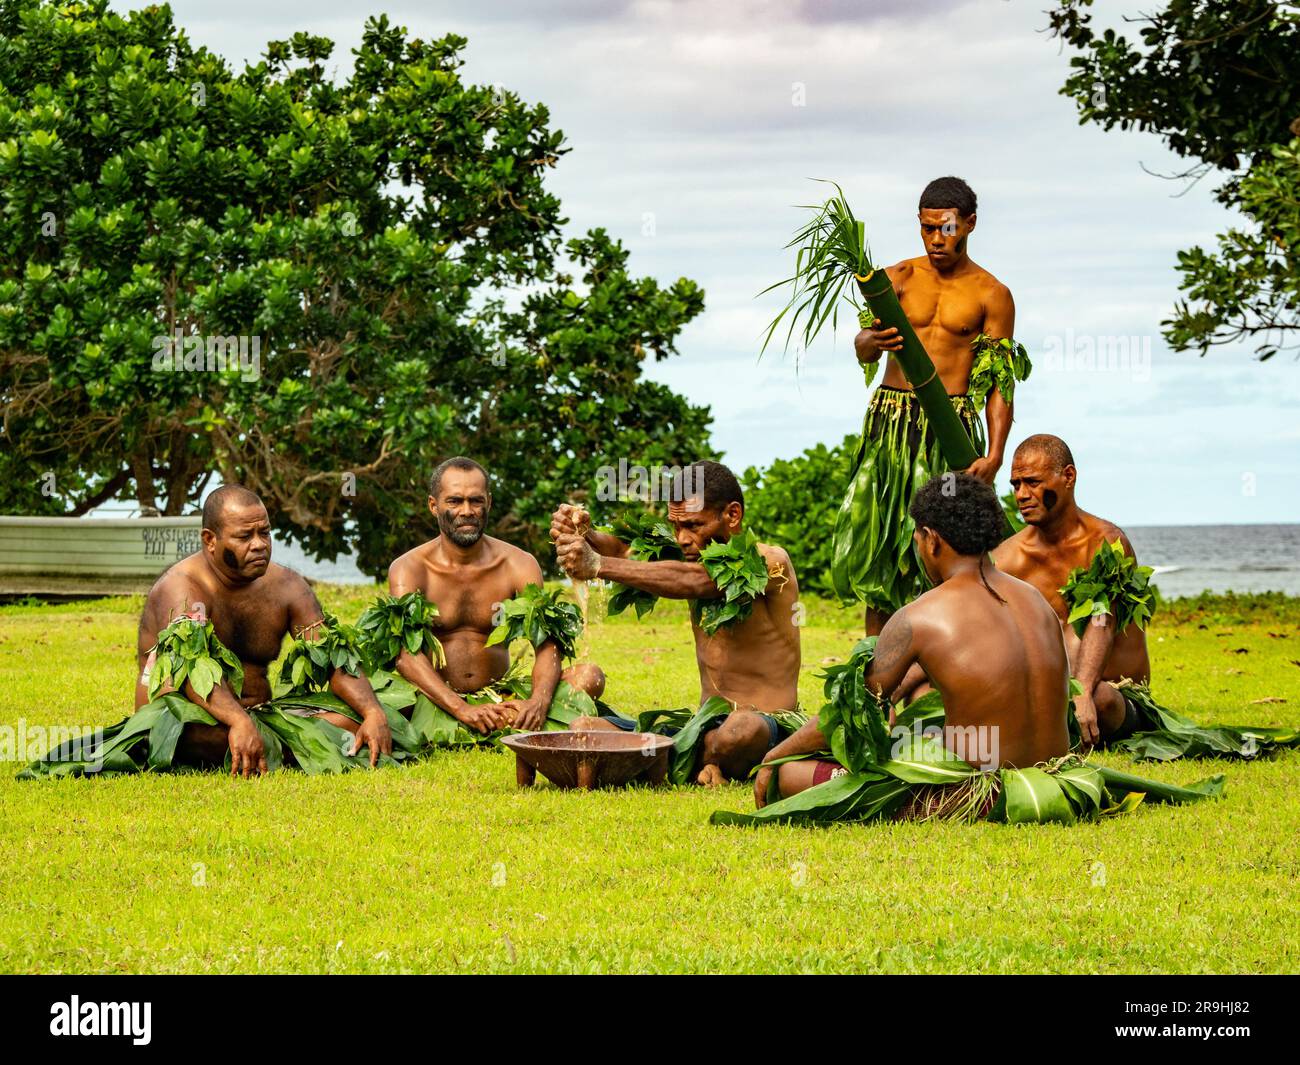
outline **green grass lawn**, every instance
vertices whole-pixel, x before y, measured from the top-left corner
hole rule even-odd
[[[1072,828],[892,824],[822,828],[710,828],[710,810],[752,808],[749,787],[586,793],[515,789],[513,756],[490,751],[443,752],[411,768],[320,779],[287,770],[252,782],[207,772],[18,784],[16,763],[0,764],[0,970],[8,972],[634,972],[638,971],[1145,972],[1293,972],[1300,968],[1293,924],[1300,867],[1296,752],[1256,764],[1146,764],[1136,772],[1179,784],[1224,771],[1227,798],[1183,808],[1149,807],[1128,817]],[[1152,624],[1153,689],[1171,707],[1205,723],[1300,724],[1300,600],[1271,599],[1178,602]],[[123,717],[132,697],[137,598],[65,605],[0,607],[0,726],[109,724]],[[606,699],[625,710],[693,704],[699,689],[684,609],[664,604],[646,623],[611,621],[591,626],[588,652],[611,676]],[[859,630],[856,614],[813,601],[804,633],[803,699],[817,707],[819,666],[849,649]],[[369,595],[325,588],[325,605],[350,619]]]

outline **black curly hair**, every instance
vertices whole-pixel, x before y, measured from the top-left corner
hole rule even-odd
[[[933,529],[958,555],[980,557],[980,577],[994,598],[1004,601],[989,585],[983,571],[983,555],[998,546],[1005,537],[1006,519],[996,494],[991,487],[967,473],[945,473],[933,478],[917,491],[909,507],[909,513],[918,527]]]
[[[674,502],[686,502],[688,498],[702,497],[703,508],[713,512],[719,512],[732,502],[737,502],[744,508],[743,492],[734,474],[727,466],[712,460],[701,460],[684,467],[672,479],[670,499]]]
[[[977,201],[975,193],[963,179],[953,176],[946,176],[931,181],[925,188],[920,197],[918,210],[955,208],[963,217],[976,213]]]

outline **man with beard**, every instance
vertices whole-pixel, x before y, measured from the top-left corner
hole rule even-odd
[[[1113,685],[1125,679],[1145,685],[1149,682],[1150,669],[1145,630],[1135,623],[1118,633],[1113,612],[1092,616],[1081,640],[1067,622],[1071,608],[1061,593],[1074,569],[1087,568],[1101,546],[1119,541],[1129,556],[1136,554],[1121,528],[1078,507],[1074,497],[1077,472],[1071,450],[1059,436],[1038,433],[1021,442],[1012,459],[1011,482],[1026,527],[1002,543],[992,554],[1000,570],[1033,584],[1053,607],[1064,628],[1076,679],[1083,691],[1073,701],[1081,737],[1086,746],[1127,737],[1139,726],[1139,709]]]
[[[246,709],[272,700],[267,667],[278,658],[285,635],[311,629],[323,621],[321,606],[302,576],[271,561],[271,529],[266,508],[256,494],[238,485],[224,485],[209,495],[203,506],[202,549],[172,566],[159,578],[148,595],[138,630],[139,673],[135,698],[137,710],[149,702],[148,680],[160,631],[181,615],[211,621],[216,637],[239,659],[243,669],[242,694],[237,695],[224,678],[204,698],[186,681],[180,694],[215,718],[216,724],[186,722],[176,744],[175,761],[204,766],[221,765],[229,751],[232,774],[248,776],[268,771],[263,737]],[[391,755],[393,743],[387,720],[366,676],[333,670],[329,689],[361,717],[360,724],[341,713],[305,711],[356,736],[350,755],[368,746],[372,767],[381,755]]]
[[[977,451],[984,451],[985,435],[978,416],[981,405],[986,407],[988,451],[966,471],[990,485],[1001,465],[1012,418],[1014,382],[1028,376],[1028,359],[1012,340],[1016,312],[1009,288],[970,258],[968,241],[976,225],[976,196],[961,178],[943,177],[930,182],[920,196],[918,218],[925,254],[886,268],[903,310],[928,355]],[[870,399],[848,489],[835,523],[831,572],[834,589],[842,599],[864,602],[866,634],[878,634],[889,615],[925,591],[924,573],[914,544],[908,506],[919,485],[949,469],[911,385],[896,360],[889,357],[883,380]],[[881,329],[877,320],[866,323],[855,339],[855,354],[872,379],[880,359],[902,349],[903,338],[896,328]]]
[[[692,624],[703,705],[714,696],[730,702],[733,713],[709,721],[698,745],[693,778],[698,784],[717,785],[728,779],[745,779],[755,764],[779,741],[783,731],[775,715],[797,709],[800,659],[800,632],[797,618],[798,586],[790,556],[779,546],[757,544],[770,576],[765,593],[755,599],[749,617],[708,635],[693,610]],[[710,544],[726,543],[743,532],[744,498],[734,474],[719,462],[703,461],[684,468],[676,482],[667,513],[684,560],[639,561],[629,557],[629,545],[614,536],[590,528],[590,515],[580,508],[564,504],[553,514],[552,531],[560,564],[574,581],[602,578],[661,597],[691,600],[713,600],[723,595],[700,561],[701,551]],[[575,729],[634,729],[636,723],[616,717],[582,717],[569,726]]]
[[[554,641],[547,640],[536,651],[529,695],[473,705],[464,697],[492,686],[504,677],[510,665],[508,647],[485,644],[498,621],[499,604],[518,595],[527,585],[544,583],[540,565],[530,553],[484,533],[492,503],[488,474],[480,464],[466,457],[453,457],[440,464],[430,478],[428,507],[438,524],[440,535],[399,557],[389,568],[389,590],[396,597],[418,590],[439,609],[433,630],[444,650],[447,665],[438,670],[426,653],[414,655],[403,649],[396,663],[397,672],[440,708],[470,728],[484,734],[506,727],[527,730],[542,730],[561,679],[597,700],[604,690],[604,673],[592,664],[576,665],[562,673],[560,656]]]

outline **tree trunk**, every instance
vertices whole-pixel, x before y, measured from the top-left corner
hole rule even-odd
[[[158,511],[152,463],[147,453],[143,448],[148,445],[142,445],[142,449],[131,455],[131,471],[136,487],[136,497],[142,516],[156,515]]]

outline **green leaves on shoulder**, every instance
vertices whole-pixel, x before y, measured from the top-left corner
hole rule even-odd
[[[584,621],[581,611],[574,603],[561,600],[562,589],[556,588],[548,592],[540,585],[528,584],[517,597],[501,603],[502,619],[486,640],[486,646],[502,643],[508,645],[516,639],[527,639],[536,649],[548,640],[554,640],[563,659],[572,659],[576,654],[577,641],[583,629]]]
[[[290,693],[326,689],[334,670],[341,669],[354,676],[361,674],[364,659],[362,643],[357,629],[340,622],[332,613],[324,612],[321,620],[306,628],[292,641],[280,668],[280,677],[291,685]]]
[[[1032,370],[1032,365],[1025,347],[1010,338],[994,338],[982,333],[971,343],[974,356],[970,376],[969,392],[977,409],[983,409],[990,391],[996,388],[1008,404],[1012,402],[1016,382],[1027,380]]]
[[[613,534],[628,544],[629,557],[637,561],[682,560],[682,553],[670,524],[652,511],[628,511],[600,530]],[[641,619],[654,610],[659,597],[649,592],[615,583],[605,611],[608,616],[616,616],[631,607],[635,610],[637,618]]]
[[[1070,611],[1067,622],[1074,627],[1076,634],[1082,638],[1090,617],[1114,615],[1117,632],[1122,633],[1132,623],[1144,629],[1158,602],[1156,588],[1149,583],[1153,567],[1137,565],[1135,558],[1127,554],[1121,540],[1110,543],[1103,541],[1087,569],[1079,568],[1072,571],[1066,584],[1060,591]]]
[[[866,685],[866,671],[874,656],[877,637],[871,636],[856,642],[845,664],[830,666],[823,670],[825,703],[818,714],[818,727],[826,738],[835,759],[854,773],[887,760],[890,756],[890,739],[885,708]]]
[[[724,543],[712,543],[701,551],[700,562],[723,595],[719,599],[693,600],[691,604],[692,615],[707,635],[713,635],[720,627],[742,622],[751,615],[755,598],[764,595],[771,577],[767,562],[758,549],[756,537],[752,531],[746,530]]]
[[[362,612],[356,624],[356,632],[366,672],[391,671],[403,649],[414,655],[427,651],[436,669],[446,665],[445,654],[431,627],[438,614],[437,606],[417,590],[398,597],[390,595],[380,597],[375,603]]]
[[[154,650],[157,656],[148,681],[148,695],[151,702],[166,684],[180,692],[187,679],[198,694],[206,700],[217,685],[224,679],[236,696],[241,696],[244,675],[241,661],[216,636],[211,621],[201,622],[183,615],[173,621],[160,632]]]

